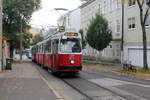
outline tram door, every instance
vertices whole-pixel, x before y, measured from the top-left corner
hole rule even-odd
[[[59,41],[57,40],[53,40],[52,43],[52,65],[54,66],[51,66],[55,69],[57,69],[58,65],[58,47]]]

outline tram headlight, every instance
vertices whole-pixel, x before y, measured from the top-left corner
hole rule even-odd
[[[72,64],[74,64],[74,61],[72,60],[69,62]]]

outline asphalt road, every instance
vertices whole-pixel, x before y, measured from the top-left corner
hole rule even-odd
[[[149,80],[139,79],[131,77],[118,75],[114,73],[110,72],[99,71],[95,69],[91,69],[86,67],[85,66],[82,72],[80,72],[80,74],[75,76],[70,74],[68,75],[65,74],[58,77],[53,75],[49,72],[48,71],[43,69],[35,64],[34,65],[39,71],[46,81],[54,88],[56,93],[60,96],[60,99],[69,100],[150,100],[150,94],[149,96],[150,90],[150,82]]]

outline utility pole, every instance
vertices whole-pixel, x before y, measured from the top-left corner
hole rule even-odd
[[[21,14],[21,18],[20,25],[21,23],[20,30],[20,62],[22,62],[22,53],[23,49],[22,42],[23,28],[23,24],[22,26],[23,22],[22,24],[23,16]]]
[[[3,59],[2,54],[2,0],[0,0],[0,72],[2,69],[2,57]]]

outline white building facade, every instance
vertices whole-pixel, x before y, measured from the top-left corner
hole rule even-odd
[[[104,17],[108,20],[109,26],[109,27],[112,31],[113,40],[112,41],[108,47],[106,48],[100,53],[92,48],[88,45],[87,46],[85,50],[84,49],[84,53],[85,55],[94,56],[99,56],[104,59],[107,60],[115,60],[120,61],[121,59],[121,50],[120,52],[121,44],[121,36],[122,38],[121,31],[121,26],[122,16],[121,18],[122,12],[122,8],[120,0],[89,0],[91,1],[84,3],[86,4],[81,5],[80,10],[81,8],[81,26],[84,32],[84,36],[86,36],[86,30],[89,24],[90,24],[90,20],[94,17],[96,13],[100,13],[100,14],[104,15]]]
[[[124,18],[121,16],[123,15],[122,8],[122,0],[91,0],[80,6],[81,12],[81,28],[83,29],[84,33],[84,35],[86,35],[86,31],[88,24],[89,26],[90,21],[95,15],[97,12],[103,15],[107,19],[109,24],[109,28],[112,30],[113,40],[108,47],[103,50],[100,55],[101,57],[109,59],[118,59],[124,61],[128,60],[129,61],[134,65],[141,67],[143,66],[143,46],[142,31],[140,21],[140,13],[137,2],[133,0],[125,0],[124,7]],[[149,68],[150,66],[150,21],[150,13],[149,16],[148,16],[145,24],[147,35],[147,48],[148,62]],[[87,55],[94,56],[99,56],[99,52],[95,50],[88,46],[87,46],[85,51],[83,52]],[[121,49],[122,29],[122,25],[123,23],[124,36],[123,34],[124,38],[123,37],[124,42],[123,47],[124,47],[123,52],[123,56],[121,56]],[[144,2],[144,13],[146,9],[146,4]]]
[[[65,26],[65,29],[71,29],[77,32],[79,32],[79,31],[81,28],[81,19],[80,21],[81,17],[81,12],[79,8],[77,8],[73,10],[68,12],[69,13],[65,14],[59,18],[58,22],[59,26]]]
[[[125,3],[124,10],[124,16],[125,14],[124,19],[124,60],[128,60],[131,61],[132,64],[137,66],[142,67],[143,65],[143,40],[142,31],[140,23],[140,13],[137,2],[132,1],[132,2],[127,1],[129,2]],[[147,59],[149,67],[150,69],[150,33],[149,35],[150,31],[150,17],[149,15],[145,24],[147,36],[147,54],[148,58]],[[146,3],[144,3],[144,7],[145,9],[143,10],[144,12],[144,16],[146,12],[145,10],[146,10]]]

